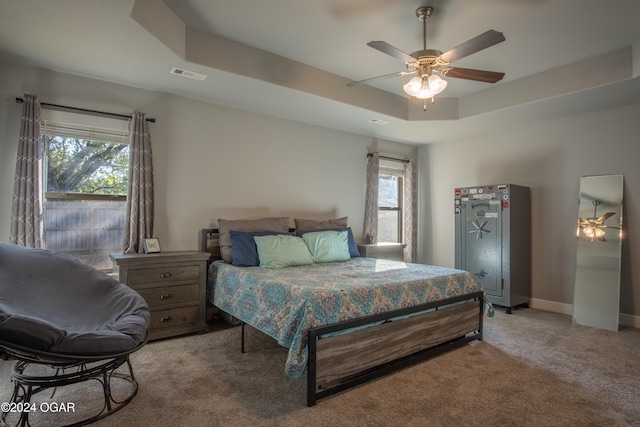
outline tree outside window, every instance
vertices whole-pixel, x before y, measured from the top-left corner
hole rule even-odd
[[[106,142],[52,135],[45,135],[46,169],[46,193],[74,194],[77,199],[83,199],[83,195],[113,195],[126,196],[127,192],[128,176],[129,144]],[[48,197],[55,197],[55,194],[49,194]]]

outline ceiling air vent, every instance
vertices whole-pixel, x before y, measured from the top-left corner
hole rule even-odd
[[[374,118],[372,118],[368,120],[368,122],[379,125],[386,125],[390,123],[390,122],[385,120]]]
[[[174,68],[171,69],[170,73],[184,77],[202,81],[208,76],[206,75],[195,72],[174,67]]]

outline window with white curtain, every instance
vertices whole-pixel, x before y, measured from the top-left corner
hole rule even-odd
[[[43,203],[43,240],[46,249],[66,253],[102,270],[112,269],[109,254],[121,249],[124,234],[129,160],[128,130],[126,121],[54,111],[43,111],[44,121],[42,130],[43,158],[42,164]]]

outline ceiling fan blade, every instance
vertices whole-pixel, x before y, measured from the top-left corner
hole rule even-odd
[[[607,219],[616,214],[615,212],[608,212],[604,214],[596,220],[596,223],[601,224],[603,224]]]
[[[448,77],[479,81],[489,83],[495,83],[499,81],[504,77],[505,73],[489,71],[455,67],[443,70],[442,74]]]
[[[462,58],[499,43],[505,40],[504,33],[493,30],[489,30],[459,45],[440,55],[439,59],[440,59],[448,63],[452,63]]]
[[[412,63],[416,62],[416,59],[395,47],[383,41],[370,41],[367,45],[399,60],[406,63]]]
[[[376,80],[394,77],[415,74],[418,72],[416,71],[401,71],[399,72],[393,73],[379,76],[366,79],[358,81],[351,82],[346,85],[346,86],[351,87],[371,82]]]

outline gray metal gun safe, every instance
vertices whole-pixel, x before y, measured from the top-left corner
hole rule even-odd
[[[529,188],[511,184],[501,184],[459,188],[455,189],[454,209],[455,213],[455,268],[471,272],[485,291],[486,298],[493,304],[506,307],[509,314],[514,306],[528,306],[531,296],[531,209]]]

